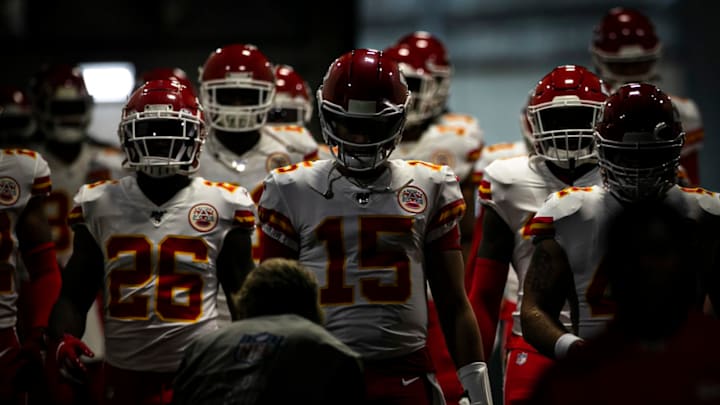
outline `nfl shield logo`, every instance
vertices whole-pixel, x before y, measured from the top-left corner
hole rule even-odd
[[[520,352],[517,356],[516,360],[516,364],[518,365],[522,365],[526,363],[528,358],[528,356],[527,352]]]

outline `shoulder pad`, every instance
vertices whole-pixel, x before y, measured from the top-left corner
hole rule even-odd
[[[527,176],[522,175],[529,169],[527,156],[518,156],[510,158],[494,160],[484,169],[485,176],[489,176],[500,184],[511,184],[523,179]]]
[[[591,193],[595,192],[596,187],[569,187],[557,192],[552,193],[548,196],[539,212],[543,216],[551,217],[555,220],[572,215],[581,208],[586,197]]]
[[[689,188],[687,187],[679,187],[683,192],[695,195],[699,206],[706,212],[712,215],[720,216],[720,194],[698,187]]]
[[[75,203],[77,204],[95,201],[99,199],[107,192],[108,188],[119,186],[119,180],[101,180],[93,183],[82,185],[75,197]]]

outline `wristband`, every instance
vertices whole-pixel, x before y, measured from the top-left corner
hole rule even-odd
[[[571,333],[565,333],[559,337],[555,343],[554,348],[555,358],[560,359],[565,358],[570,347],[577,341],[582,340],[583,339]]]
[[[483,362],[472,362],[458,369],[457,374],[460,381],[463,387],[468,393],[471,404],[492,405],[491,390],[488,375],[487,365]]]

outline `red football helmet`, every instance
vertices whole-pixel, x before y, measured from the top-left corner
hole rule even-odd
[[[395,60],[376,50],[366,49],[356,49],[337,58],[330,66],[317,93],[320,120],[323,136],[338,163],[343,166],[356,171],[372,170],[384,163],[400,140],[405,121],[410,95],[405,81]]]
[[[621,84],[630,82],[649,81],[655,77],[655,66],[661,52],[661,43],[656,35],[653,23],[644,15],[637,10],[619,7],[610,10],[595,28],[594,35],[590,50],[600,75],[606,80]]]
[[[411,98],[407,115],[407,125],[412,126],[420,124],[433,115],[433,108],[436,106],[435,101],[437,85],[434,78],[427,65],[425,55],[423,55],[414,48],[401,44],[384,49],[383,53],[397,61],[411,93]]]
[[[153,80],[145,83],[132,94],[123,109],[118,131],[121,146],[126,154],[126,165],[154,177],[164,177],[176,174],[188,174],[197,170],[200,150],[207,133],[201,106],[197,98],[189,88],[176,81],[166,80]]]
[[[37,74],[32,85],[33,91],[33,100],[39,126],[42,132],[48,139],[69,143],[80,142],[86,138],[86,132],[91,120],[93,100],[88,91],[79,66],[63,65],[47,66]]]
[[[263,53],[254,45],[234,44],[214,50],[200,69],[200,97],[210,121],[211,128],[233,132],[245,132],[258,129],[265,123],[275,95],[275,80],[271,64]]]
[[[396,43],[399,45],[404,45],[421,55],[425,60],[427,68],[430,71],[436,82],[435,103],[434,114],[438,115],[442,113],[446,107],[449,96],[450,88],[450,79],[452,71],[452,67],[444,44],[436,37],[430,33],[425,31],[416,31],[403,37]]]
[[[669,97],[654,85],[643,83],[630,83],[622,86],[607,99],[596,127],[596,133],[600,169],[607,188],[620,199],[626,201],[636,201],[661,197],[676,181],[681,148],[684,143],[684,133],[676,110]]]
[[[595,161],[593,129],[603,103],[607,97],[604,85],[598,77],[583,67],[575,65],[565,65],[557,67],[540,80],[530,96],[527,108],[527,115],[532,132],[530,141],[536,154],[563,168],[571,169],[582,164]]]
[[[138,87],[147,82],[153,80],[170,80],[177,81],[181,84],[186,86],[196,94],[194,86],[183,69],[176,67],[156,67],[142,72],[137,83],[137,87]]]
[[[28,140],[32,135],[35,129],[35,123],[32,113],[32,107],[30,101],[23,90],[14,86],[2,86],[0,89],[0,139],[3,144],[14,143],[22,143]]]
[[[267,121],[271,123],[280,123],[293,124],[302,126],[306,124],[311,120],[313,109],[312,98],[309,86],[305,80],[289,65],[277,65],[274,70],[276,91],[273,107],[269,113]]]

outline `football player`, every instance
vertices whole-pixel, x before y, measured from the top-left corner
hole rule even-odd
[[[528,232],[528,223],[548,195],[570,186],[591,186],[601,183],[594,147],[593,128],[607,94],[600,79],[581,65],[561,65],[552,70],[539,81],[528,99],[527,116],[531,130],[527,138],[533,149],[533,154],[495,161],[486,167],[479,190],[483,207],[481,235],[469,295],[484,338],[484,349],[487,356],[492,349],[500,306],[511,263],[521,287],[533,248]],[[520,314],[516,308],[512,331],[505,345],[508,351],[504,393],[506,404],[526,402],[535,383],[550,362],[525,342],[518,318]],[[524,293],[519,288],[518,298]]]
[[[276,90],[275,78],[272,66],[264,54],[254,45],[232,44],[214,50],[200,69],[200,99],[205,109],[210,132],[204,146],[198,175],[210,180],[238,184],[249,190],[254,202],[258,202],[263,189],[262,181],[272,169],[288,165],[294,162],[287,147],[270,134],[273,130],[267,128],[267,117],[272,108]],[[227,323],[231,321],[225,295],[220,291],[219,299],[220,322]],[[254,252],[253,257],[257,259],[259,252],[257,245],[258,237],[257,232],[253,238]]]
[[[608,98],[596,128],[598,155],[604,186],[568,188],[550,195],[528,227],[534,238],[535,250],[526,274],[522,304],[522,326],[524,337],[545,356],[559,358],[568,356],[587,339],[601,333],[614,313],[615,305],[607,291],[608,269],[604,260],[607,228],[611,218],[625,206],[660,201],[674,208],[687,219],[696,221],[707,229],[701,241],[717,245],[716,227],[720,213],[720,197],[715,193],[699,188],[684,188],[676,185],[676,172],[684,140],[684,134],[677,112],[668,96],[655,86],[647,83],[635,83],[622,86]],[[560,309],[566,301],[570,302],[573,318],[571,328],[559,322]],[[711,288],[717,285],[716,274],[710,273],[711,279],[703,285],[716,303],[716,291]],[[717,247],[698,250],[709,255],[716,255]]]
[[[447,106],[452,69],[446,47],[435,35],[425,31],[415,31],[400,38],[397,43],[385,49],[384,53],[398,62],[411,92],[411,98],[408,108],[407,123],[402,134],[402,139],[393,153],[391,158],[415,159],[449,166],[458,177],[466,206],[470,208],[460,221],[461,244],[465,261],[472,241],[475,186],[471,180],[472,166],[478,158],[483,142],[483,136],[477,120],[469,115],[449,112]],[[432,299],[429,302],[429,321],[428,346],[437,370],[437,376],[448,402],[456,403],[462,394],[462,387],[457,378],[453,362],[447,350]]]
[[[609,10],[602,18],[595,28],[590,50],[598,74],[613,90],[626,83],[645,82],[656,84],[660,79],[655,68],[662,52],[662,43],[656,33],[654,25],[648,17],[636,9],[616,7]],[[695,185],[700,184],[699,161],[699,153],[703,143],[704,131],[700,112],[694,100],[673,95],[669,95],[678,111],[686,136],[685,144],[682,151],[680,165],[684,170],[690,184]]]
[[[473,186],[478,188],[475,194],[475,222],[473,230],[472,241],[465,269],[465,283],[467,291],[472,286],[477,252],[482,236],[482,207],[480,195],[481,190],[480,186],[485,168],[497,159],[506,159],[528,155],[529,151],[533,149],[532,145],[529,140],[532,139],[532,132],[527,116],[527,103],[524,104],[520,117],[522,140],[514,142],[503,142],[484,146],[478,159],[473,166],[472,181]],[[513,318],[512,314],[517,310],[517,295],[519,284],[516,272],[511,268],[508,273],[500,309],[499,321],[491,353],[486,353],[486,357],[490,358],[489,366],[492,374],[494,365],[504,375],[506,361],[506,343],[509,339],[512,328]],[[500,383],[499,387],[493,387],[494,392],[502,392],[502,381],[495,380],[490,381],[495,384]],[[443,380],[439,378],[442,384]]]
[[[78,337],[82,335],[88,310],[97,292],[102,289],[104,298],[105,360],[105,404],[168,404],[171,397],[172,380],[186,348],[195,337],[217,329],[216,295],[220,285],[227,294],[236,292],[253,264],[250,254],[255,208],[246,189],[235,185],[210,181],[190,174],[197,170],[200,149],[206,135],[205,123],[199,102],[189,89],[175,81],[159,80],[147,82],[133,93],[124,107],[118,133],[129,167],[136,170],[136,175],[85,185],[77,192],[69,219],[75,233],[73,253],[63,273],[63,289],[51,316],[50,331],[54,344],[53,358],[63,375],[73,380],[83,381],[85,368],[81,356],[92,356],[92,352]]]
[[[555,364],[539,382],[532,403],[544,404],[613,403],[637,404],[642,403],[706,404],[718,402],[718,396],[710,387],[720,386],[720,351],[716,350],[720,336],[720,322],[715,318],[702,314],[697,295],[700,265],[697,260],[702,257],[703,239],[696,224],[662,201],[627,205],[608,224],[606,256],[609,288],[616,309],[612,320],[603,333],[589,341],[582,351]],[[668,365],[683,372],[668,372]]]
[[[0,402],[8,404],[24,404],[26,399],[22,392],[28,389],[40,380],[42,365],[42,355],[45,350],[44,338],[50,312],[60,292],[61,281],[50,230],[44,210],[43,201],[51,189],[50,171],[44,158],[36,152],[28,149],[0,149]],[[25,296],[25,301],[33,304],[26,308],[23,336],[19,341],[16,326],[19,316],[17,303],[19,294]],[[25,269],[29,276],[29,281],[20,286],[18,270],[20,256]]]
[[[18,87],[14,86],[0,86],[0,147],[5,148],[20,148],[28,145],[35,130],[36,126],[32,111],[32,106],[30,100],[25,91]]]
[[[291,65],[276,65],[274,69],[276,92],[272,108],[268,114],[267,124],[264,128],[268,134],[285,145],[290,153],[291,160],[295,162],[318,159],[318,144],[312,134],[307,127],[312,117],[313,112],[311,91],[307,83]]]
[[[464,291],[463,266],[458,227],[465,205],[456,176],[448,167],[425,162],[388,159],[400,139],[410,98],[408,88],[396,62],[381,51],[356,49],[341,56],[331,64],[317,93],[321,126],[325,143],[331,146],[335,159],[301,163],[274,170],[266,179],[258,214],[262,228],[261,258],[282,257],[297,259],[317,276],[320,284],[320,302],[325,312],[325,327],[364,358],[368,400],[381,403],[428,404],[443,399],[432,374],[432,364],[426,347],[427,325],[426,278],[430,285],[459,377],[474,404],[491,403],[486,366],[482,356],[480,335]]]
[[[123,154],[114,147],[103,146],[91,141],[88,131],[92,116],[93,100],[87,89],[85,81],[78,66],[66,64],[45,65],[33,78],[31,84],[31,96],[38,129],[31,148],[39,152],[45,157],[52,173],[53,190],[45,200],[46,214],[50,225],[60,267],[63,269],[72,253],[73,234],[66,220],[72,205],[72,197],[83,184],[105,179],[122,177],[126,173],[122,168]],[[97,355],[89,364],[91,380],[83,389],[99,395],[101,390],[101,361],[104,351],[104,341],[101,316],[100,299],[96,302],[86,319],[88,323],[83,338]],[[23,302],[22,306],[33,305]],[[42,394],[33,392],[31,396]]]
[[[167,80],[176,81],[190,89],[195,94],[197,94],[194,86],[184,70],[178,67],[156,67],[143,71],[138,78],[136,82],[136,87],[139,87],[146,82],[153,80]]]

